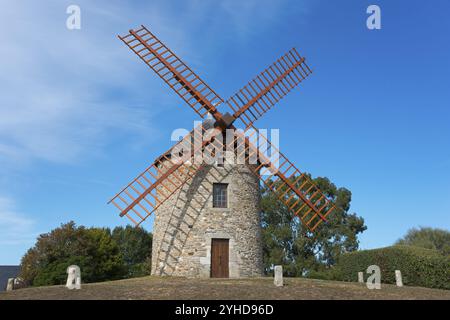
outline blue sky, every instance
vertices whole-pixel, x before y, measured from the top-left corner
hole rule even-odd
[[[115,37],[133,27],[145,24],[225,99],[294,45],[314,70],[314,74],[255,125],[261,128],[280,128],[280,149],[302,170],[311,172],[313,176],[327,176],[337,185],[350,189],[353,194],[351,211],[363,216],[369,229],[360,237],[362,249],[390,245],[412,227],[427,226],[450,229],[450,41],[449,3],[445,0],[425,1],[333,1],[317,0],[287,1],[250,0],[246,1],[86,1],[3,1],[0,13],[0,190],[0,264],[16,264],[38,235],[70,220],[82,225],[111,227],[127,224],[106,201],[150,164],[153,159],[172,145],[170,134],[176,128],[191,128],[197,115]],[[366,8],[371,4],[380,5],[382,13],[382,29],[371,31],[366,28]],[[81,7],[81,30],[66,29],[66,7],[75,3]],[[151,229],[151,219],[144,227]]]

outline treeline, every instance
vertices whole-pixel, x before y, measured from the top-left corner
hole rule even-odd
[[[285,276],[319,278],[337,280],[357,280],[355,269],[361,269],[366,264],[381,264],[385,270],[400,268],[408,272],[406,283],[439,287],[439,283],[448,275],[446,264],[450,255],[450,232],[438,229],[424,228],[410,230],[396,245],[426,248],[445,258],[422,256],[423,250],[391,249],[381,249],[377,251],[358,251],[359,245],[358,236],[367,229],[363,218],[350,211],[352,193],[348,189],[336,187],[328,178],[317,178],[313,180],[323,192],[334,204],[336,209],[320,227],[313,234],[306,229],[298,217],[293,216],[291,211],[279,201],[276,195],[267,188],[262,189],[262,209],[261,216],[264,266],[266,275],[272,275],[274,265],[282,265]],[[69,222],[39,237],[34,247],[30,249],[22,259],[20,276],[31,286],[62,284],[66,281],[66,268],[73,263],[81,267],[83,282],[95,282],[150,275],[151,260],[152,234],[141,228],[128,227],[117,227],[112,230],[105,228],[88,228]],[[422,270],[421,278],[414,276],[412,270]],[[431,261],[437,265],[431,265]]]
[[[263,247],[265,270],[267,274],[272,274],[274,265],[282,265],[285,276],[295,277],[308,276],[313,273],[324,272],[332,267],[343,253],[356,251],[359,246],[358,235],[367,229],[363,218],[350,211],[350,206],[352,194],[349,189],[336,187],[329,179],[320,177],[312,180],[334,204],[336,208],[334,212],[327,217],[327,222],[322,224],[312,233],[304,226],[299,217],[293,216],[291,211],[287,208],[269,188],[262,188],[262,211]],[[291,180],[296,181],[295,177]]]
[[[332,274],[333,280],[350,281],[357,281],[357,273],[362,272],[367,278],[366,270],[369,265],[376,265],[381,269],[381,283],[396,284],[395,270],[401,270],[404,285],[444,289],[450,290],[450,256],[442,253],[441,251],[414,246],[404,245],[396,245],[390,247],[368,250],[364,250],[346,254],[341,257]]]
[[[450,232],[442,229],[421,227],[421,228],[409,230],[405,236],[396,242],[393,246],[368,250],[359,250],[341,254],[334,265],[318,271],[314,270],[308,273],[308,277],[328,280],[347,281],[357,281],[357,276],[358,272],[362,272],[367,277],[366,271],[369,265],[377,265],[381,271],[381,283],[396,284],[395,274],[395,270],[401,270],[404,285],[444,289],[450,290]]]
[[[66,279],[66,268],[73,263],[81,267],[83,282],[94,282],[150,275],[152,235],[141,228],[127,227],[118,227],[112,230],[105,228],[88,228],[81,226],[76,226],[74,222],[69,222],[39,237],[34,247],[30,249],[22,259],[22,268],[21,277],[30,285],[44,285],[63,284]],[[263,234],[263,246],[265,273],[271,275],[274,265],[282,265],[286,276],[307,276],[312,273],[327,270],[335,264],[341,254],[358,250],[358,235],[367,229],[362,218],[355,213],[350,213],[351,192],[344,188],[338,188],[326,178],[318,178],[313,180],[325,194],[335,205],[337,209],[321,227],[313,234],[306,230],[298,218],[292,216],[292,212],[287,209],[269,189],[262,188],[262,206],[261,219]]]
[[[327,223],[323,223],[313,235],[305,228],[298,217],[293,217],[291,212],[285,207],[269,189],[262,189],[262,217],[264,260],[266,274],[272,274],[274,265],[282,265],[285,276],[318,278],[328,280],[349,281],[357,281],[358,272],[365,272],[369,265],[378,265],[382,270],[382,283],[395,283],[395,270],[401,270],[406,285],[411,285],[445,289],[450,289],[450,232],[442,229],[426,228],[412,229],[392,247],[359,251],[358,235],[364,232],[367,228],[362,217],[350,211],[351,193],[347,188],[339,188],[326,178],[318,178],[313,180],[333,203],[337,209],[329,217]]]
[[[78,226],[73,221],[64,224],[48,233],[40,235],[34,247],[28,250],[22,259],[20,277],[29,285],[37,286],[48,285],[64,284],[67,278],[66,269],[69,265],[75,264],[81,268],[83,282],[96,282],[142,276],[150,274],[151,258],[152,234],[142,228],[126,227],[117,227],[112,230],[105,228],[89,228]]]

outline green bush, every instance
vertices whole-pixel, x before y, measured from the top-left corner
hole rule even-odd
[[[395,246],[371,250],[365,250],[344,254],[340,258],[337,266],[344,281],[357,281],[357,273],[362,271],[366,275],[366,270],[368,266],[373,265],[379,266],[381,270],[381,282],[386,283],[395,284],[395,270],[401,270],[404,285],[427,287],[432,288],[450,289],[450,258],[441,254],[437,251],[417,247],[396,245]]]
[[[150,273],[152,235],[141,228],[125,227],[117,227],[112,232],[106,228],[89,228],[78,226],[72,221],[39,236],[34,246],[22,257],[20,277],[29,285],[38,286],[64,284],[67,278],[66,268],[73,264],[80,266],[83,283],[96,282],[133,277],[144,276]]]
[[[308,278],[315,279],[323,280],[340,281],[342,280],[342,276],[341,271],[338,267],[331,267],[326,269],[317,271],[318,270],[311,270],[307,275]]]
[[[69,265],[76,264],[82,269],[82,281],[86,283],[120,279],[126,276],[126,266],[124,265],[123,256],[118,245],[111,237],[109,229],[77,227],[73,221],[60,226],[45,234],[41,234],[38,238],[34,247],[28,250],[21,262],[21,271],[20,276],[27,284],[36,286],[64,284],[66,280],[67,276],[66,270]]]
[[[396,245],[405,245],[419,247],[436,250],[440,252],[445,255],[450,256],[450,231],[442,229],[433,228],[425,227],[421,227],[417,229],[415,228],[409,230],[405,236],[397,241]]]
[[[123,257],[123,260],[127,269],[127,278],[145,276],[150,274],[151,266],[152,234],[140,227],[138,228],[127,225],[126,227],[116,227],[111,233],[111,237],[118,245]]]

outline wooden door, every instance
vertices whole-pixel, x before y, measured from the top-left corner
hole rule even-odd
[[[212,239],[211,248],[211,278],[229,278],[229,239]]]

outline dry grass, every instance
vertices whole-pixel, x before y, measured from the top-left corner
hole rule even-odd
[[[285,299],[310,299],[314,300],[321,299],[441,299],[450,300],[450,291],[415,287],[408,287],[398,288],[392,285],[382,285],[382,290],[370,290],[363,284],[296,278],[285,278],[285,287],[274,287],[272,278],[234,279],[197,279],[148,277],[89,284],[84,284],[81,290],[69,290],[62,286],[39,287],[23,289],[11,292],[0,292],[0,300],[9,299],[118,299],[126,300],[141,299],[169,300],[184,299],[229,299],[233,300],[248,299],[266,299],[270,300]]]

